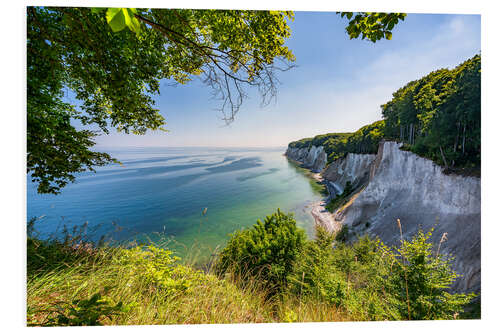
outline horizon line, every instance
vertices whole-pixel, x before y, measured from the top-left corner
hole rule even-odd
[[[101,145],[97,145],[92,148],[246,148],[255,149],[260,148],[258,149],[267,148],[283,148],[288,146],[289,145],[269,146],[199,146],[195,145],[191,146],[158,146],[148,145],[142,146],[138,145],[124,146],[119,146]]]

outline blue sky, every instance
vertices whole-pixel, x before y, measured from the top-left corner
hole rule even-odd
[[[353,131],[362,126],[381,119],[380,105],[390,100],[393,92],[407,83],[439,68],[452,68],[481,51],[480,15],[409,14],[404,21],[395,27],[392,41],[382,40],[376,43],[360,40],[350,40],[345,31],[347,20],[331,12],[296,12],[294,21],[290,23],[292,35],[286,44],[296,56],[296,68],[284,73],[279,73],[280,85],[276,102],[261,109],[258,94],[251,91],[232,125],[226,126],[216,108],[220,106],[218,101],[212,100],[210,90],[197,79],[184,86],[170,87],[167,82],[162,84],[161,94],[155,98],[158,107],[166,119],[168,132],[151,132],[143,136],[129,135],[115,133],[97,138],[98,147],[149,146],[193,146],[246,147],[285,146],[291,141],[324,133]]]

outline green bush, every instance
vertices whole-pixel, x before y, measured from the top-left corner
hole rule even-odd
[[[227,245],[220,254],[219,260],[217,264],[217,272],[222,273],[231,272],[245,279],[255,278],[269,291],[270,296],[286,288],[287,277],[304,246],[306,237],[304,231],[298,228],[292,214],[285,214],[279,210],[275,213],[266,217],[263,224],[259,219],[253,228],[233,233]]]
[[[458,276],[451,268],[451,258],[431,252],[432,245],[429,241],[433,230],[425,234],[421,231],[409,241],[403,241],[400,247],[389,248],[380,241],[366,236],[360,237],[350,244],[340,241],[345,232],[340,231],[335,235],[318,228],[315,240],[307,242],[302,255],[298,259],[290,276],[288,292],[301,297],[310,297],[319,302],[326,302],[344,308],[351,317],[360,320],[417,320],[456,319],[475,294],[450,294],[449,289]]]
[[[340,242],[346,242],[348,238],[349,233],[349,229],[348,225],[343,224],[341,228],[335,235],[335,241]]]
[[[452,257],[432,253],[432,245],[429,241],[432,235],[432,230],[427,233],[420,231],[409,241],[404,240],[399,248],[395,249],[392,255],[393,264],[391,272],[387,278],[387,287],[397,298],[396,306],[403,318],[417,320],[452,319],[463,311],[463,307],[468,304],[476,294],[451,294],[447,291],[459,276],[451,268]]]
[[[65,303],[63,302],[55,305],[54,310],[43,326],[100,326],[102,318],[106,318],[111,319],[113,316],[122,314],[129,311],[129,307],[123,305],[121,301],[114,305],[110,305],[110,300],[99,293],[96,293],[87,299],[75,300],[70,303]]]
[[[303,254],[299,256],[294,266],[293,272],[289,277],[289,292],[299,296],[321,301],[325,301],[331,304],[339,305],[345,297],[347,286],[345,279],[343,279],[343,274],[336,269],[334,262],[334,253],[332,250],[332,245],[335,235],[328,232],[320,227],[316,227],[316,240],[307,242],[304,248]]]
[[[188,266],[179,264],[180,257],[172,256],[173,252],[153,245],[145,247],[138,246],[130,249],[117,249],[112,262],[115,265],[120,267],[128,272],[130,276],[135,277],[130,280],[139,285],[147,285],[154,286],[155,289],[160,290],[166,295],[173,295],[179,293],[190,293],[194,291],[193,287],[205,282],[210,276],[206,275],[201,271],[193,269]]]

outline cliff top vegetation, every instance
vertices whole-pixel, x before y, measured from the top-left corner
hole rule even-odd
[[[478,175],[480,171],[481,159],[481,55],[476,55],[452,69],[439,69],[417,80],[411,82],[393,93],[393,99],[381,106],[383,119],[361,128],[353,133],[331,133],[295,141],[289,144],[289,148],[300,148],[323,145],[330,162],[349,153],[376,153],[379,142],[383,139],[403,142],[405,149],[432,160],[449,171],[460,172],[470,171],[471,174]]]
[[[312,138],[307,138],[296,141],[289,144],[289,148],[309,148],[312,146],[323,146],[327,155],[327,161],[330,163],[339,158],[345,157],[346,153],[370,153],[372,154],[377,152],[378,144],[383,137],[385,125],[385,121],[377,121],[372,124],[364,126],[355,132],[353,133],[333,133],[318,135]]]

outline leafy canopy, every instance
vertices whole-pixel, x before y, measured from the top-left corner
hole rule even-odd
[[[394,92],[392,100],[381,106],[386,125],[385,136],[390,139],[396,139],[404,142],[409,150],[432,159],[437,163],[451,169],[461,167],[479,168],[481,161],[481,55],[478,54],[452,69],[440,69],[432,72],[417,80],[411,82]]]
[[[284,43],[291,33],[286,21],[294,18],[292,12],[247,11],[140,9],[111,8],[107,10],[84,8],[28,7],[27,14],[27,108],[28,112],[27,133],[27,168],[40,193],[58,193],[62,187],[75,178],[72,174],[114,161],[108,154],[95,152],[91,149],[96,135],[109,132],[110,127],[126,133],[143,134],[148,130],[162,130],[166,120],[159,112],[152,96],[160,93],[160,81],[164,79],[183,84],[198,76],[213,90],[214,95],[222,100],[222,109],[226,120],[231,121],[243,101],[245,86],[257,86],[266,104],[276,93],[276,69],[290,69],[294,56]],[[79,108],[65,100],[65,88],[73,91],[77,100],[81,101]],[[77,123],[94,128],[81,130]]]
[[[362,12],[355,14],[351,12],[338,12],[342,17],[346,17],[349,21],[346,31],[351,39],[359,38],[360,34],[362,39],[367,39],[373,42],[375,42],[383,38],[390,40],[392,39],[392,30],[399,22],[404,20],[407,14],[403,13],[384,13]]]

